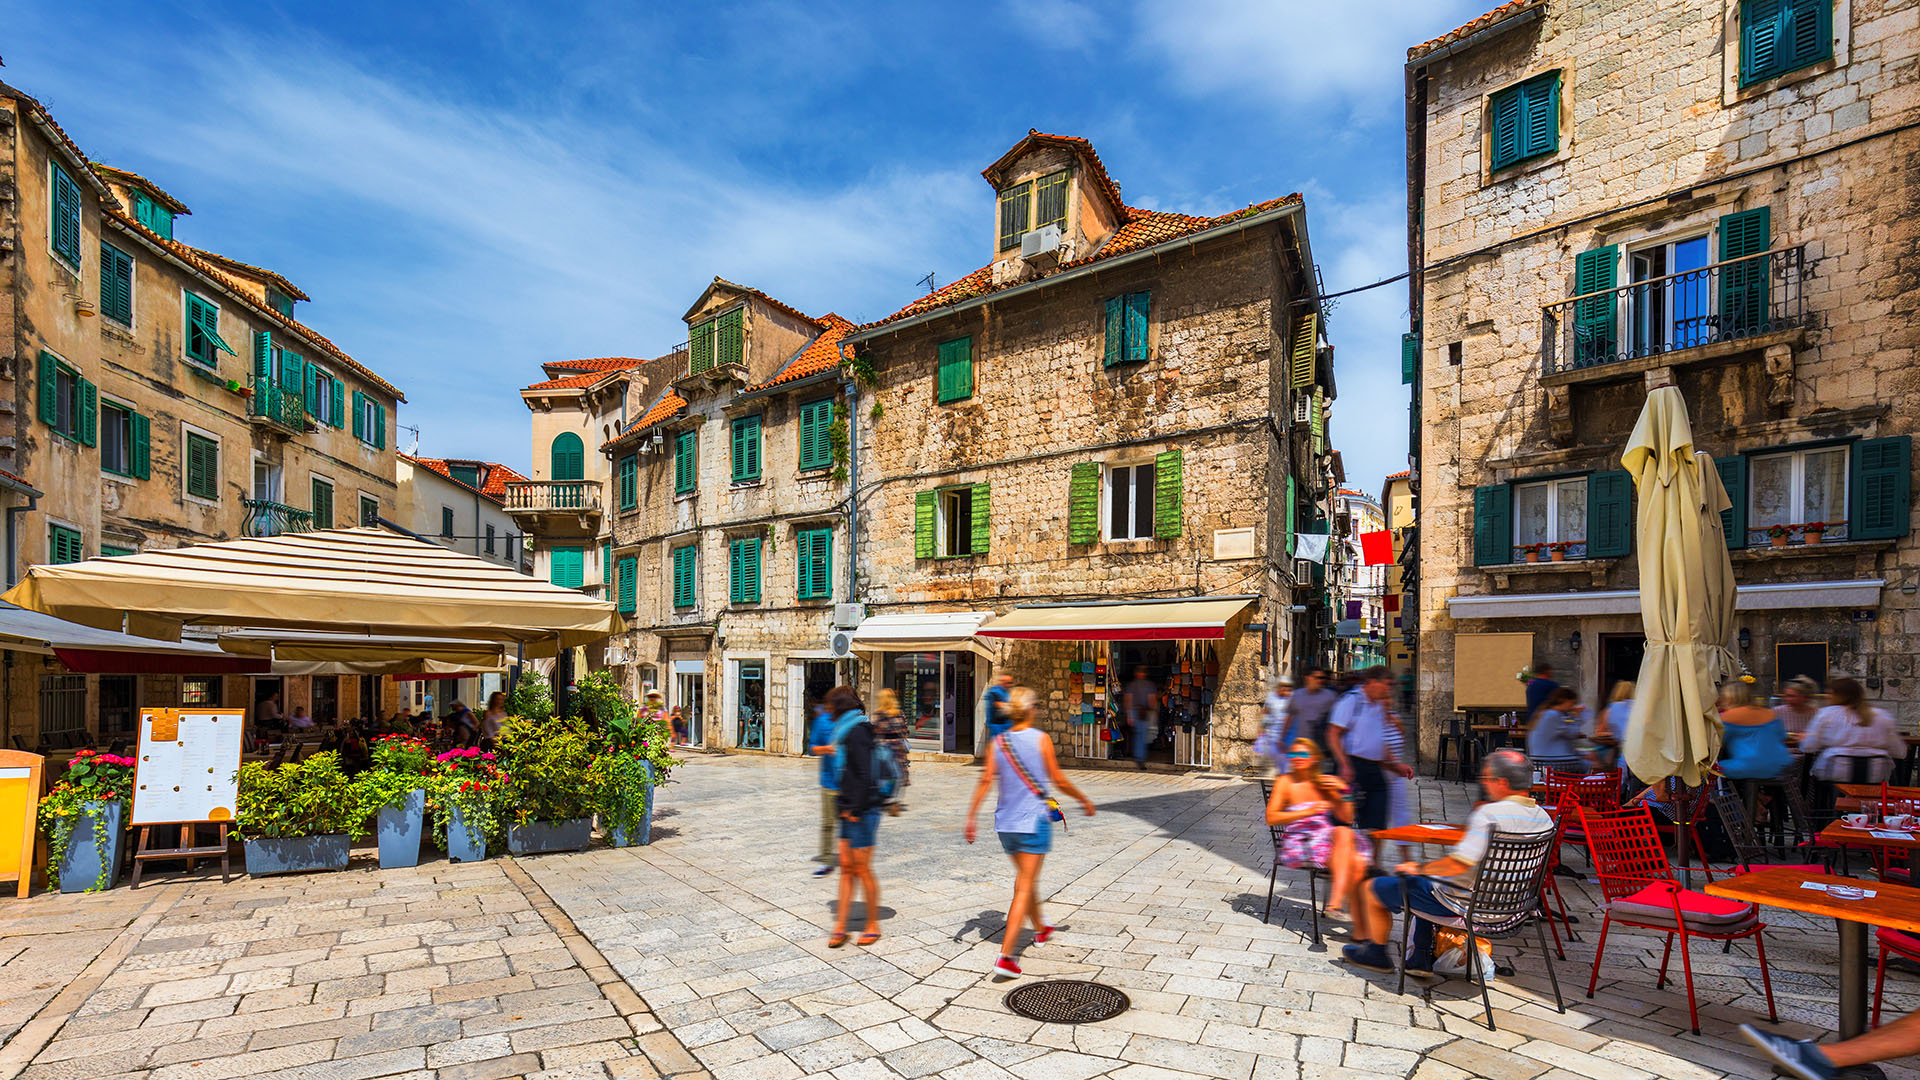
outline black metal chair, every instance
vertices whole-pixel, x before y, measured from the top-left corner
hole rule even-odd
[[[1277,872],[1281,868],[1280,851],[1284,827],[1268,825],[1272,846],[1272,863],[1266,907],[1263,916],[1263,923],[1269,923],[1277,886]],[[1322,868],[1309,868],[1308,875],[1310,893],[1311,939],[1315,946],[1323,945],[1319,916],[1320,912],[1317,889],[1318,880],[1327,873]],[[1265,796],[1262,802],[1262,815],[1271,796],[1272,785],[1270,780],[1262,779],[1260,783]]]
[[[1520,936],[1530,921],[1534,927],[1543,963],[1549,973],[1559,1012],[1566,1012],[1542,923],[1541,892],[1551,853],[1559,840],[1558,829],[1528,834],[1492,833],[1486,853],[1478,865],[1466,916],[1446,917],[1418,913],[1403,901],[1402,956],[1411,942],[1414,918],[1465,931],[1467,961],[1479,981],[1489,1030],[1495,1030],[1486,973],[1479,960],[1478,939],[1503,940]],[[1403,958],[1398,992],[1405,993],[1406,973]]]
[[[1771,844],[1764,841],[1747,815],[1745,802],[1731,784],[1723,779],[1713,787],[1711,799],[1735,852],[1736,858],[1735,873],[1744,873],[1756,868],[1779,866],[1793,866],[1821,872],[1832,872],[1831,849],[1816,848],[1809,843],[1793,844]]]

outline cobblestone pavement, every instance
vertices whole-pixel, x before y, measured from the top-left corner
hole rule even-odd
[[[916,763],[909,812],[883,821],[877,857],[885,937],[872,948],[826,949],[835,881],[809,877],[818,803],[808,762],[745,757],[695,759],[665,791],[652,847],[405,869],[220,882],[215,874],[97,896],[0,901],[0,1080],[132,1077],[160,1080],[563,1077],[758,1080],[827,1075],[843,1080],[936,1076],[970,1080],[1139,1080],[1414,1077],[1424,1080],[1610,1080],[1768,1076],[1731,1029],[1764,1013],[1750,949],[1694,954],[1704,1034],[1687,1032],[1684,995],[1653,989],[1660,938],[1614,932],[1598,995],[1583,997],[1593,934],[1569,944],[1559,970],[1570,1012],[1557,1014],[1538,953],[1512,957],[1522,974],[1495,982],[1496,1033],[1482,1025],[1479,999],[1457,980],[1395,994],[1393,978],[1357,975],[1305,941],[1306,880],[1283,870],[1270,924],[1262,921],[1270,856],[1253,784],[1149,773],[1081,771],[1076,777],[1101,807],[1097,818],[1072,817],[1042,876],[1055,941],[1023,949],[1028,975],[1094,978],[1125,988],[1133,1008],[1108,1022],[1046,1026],[1011,1015],[1001,1001],[1013,984],[992,976],[1011,875],[983,810],[983,841],[969,848],[958,834],[975,769]],[[1817,1035],[1833,1022],[1832,928],[1771,911],[1767,943],[1785,1031]],[[1469,797],[1462,785],[1423,783],[1423,820],[1462,820]],[[1920,1006],[1920,983],[1889,974],[1889,1010]],[[1595,930],[1587,889],[1566,877],[1567,902]]]

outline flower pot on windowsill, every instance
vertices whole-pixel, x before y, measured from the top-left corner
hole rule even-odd
[[[1824,534],[1824,530],[1809,528],[1803,531],[1804,542],[1809,545],[1816,545],[1823,542]]]
[[[1566,551],[1557,549],[1550,552],[1550,561],[1558,563],[1566,561]]]
[[[1771,546],[1777,548],[1787,547],[1790,537],[1784,534],[1778,535],[1771,535],[1769,538]]]
[[[1540,551],[1527,551],[1525,554],[1525,561],[1528,563],[1538,563],[1540,560]]]

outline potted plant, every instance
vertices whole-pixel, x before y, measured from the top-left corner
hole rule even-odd
[[[1794,531],[1792,526],[1777,523],[1767,527],[1766,532],[1772,547],[1786,547]]]
[[[377,740],[371,751],[371,767],[353,780],[359,805],[376,811],[379,860],[381,868],[418,866],[425,829],[426,787],[431,773],[432,753],[425,741],[409,735],[389,735]]]
[[[125,824],[132,798],[135,758],[84,750],[79,750],[61,779],[38,805],[39,822],[49,841],[48,878],[57,881],[60,892],[88,892],[109,889],[117,878],[124,850]]]
[[[580,717],[564,716],[537,723],[510,718],[499,741],[507,769],[503,802],[508,812],[507,849],[514,855],[583,849],[590,844],[593,808],[586,789],[586,778],[594,756],[594,743]]]
[[[366,836],[367,810],[357,801],[353,784],[341,769],[339,753],[324,750],[298,762],[271,767],[261,762],[243,763],[238,773],[237,835],[244,841],[247,872],[253,876],[304,871],[346,869],[351,839]]]
[[[1555,542],[1547,545],[1550,552],[1551,562],[1565,562],[1568,551],[1572,545],[1571,542]]]
[[[1527,563],[1539,563],[1541,551],[1547,546],[1544,544],[1536,543],[1534,544],[1520,545],[1518,549],[1524,553],[1524,558]]]
[[[434,756],[428,798],[436,821],[435,840],[445,846],[450,862],[478,861],[486,858],[490,842],[497,842],[500,834],[498,807],[505,790],[506,775],[493,752],[473,747],[451,749]]]
[[[1821,544],[1828,523],[1816,521],[1802,524],[1800,527],[1805,543],[1810,545]]]
[[[649,843],[654,791],[678,762],[669,754],[670,732],[661,709],[638,710],[623,694],[608,671],[594,672],[577,685],[577,700],[601,723],[606,741],[589,766],[587,776],[588,800],[610,845],[617,847]]]

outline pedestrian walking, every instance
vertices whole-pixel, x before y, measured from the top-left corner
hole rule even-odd
[[[1281,759],[1296,738],[1290,729],[1290,698],[1293,691],[1293,681],[1290,676],[1282,675],[1274,680],[1272,689],[1263,702],[1264,719],[1263,730],[1254,747],[1255,752],[1267,759],[1268,767],[1276,774],[1283,771]]]
[[[1003,670],[995,675],[989,687],[983,696],[984,715],[989,743],[1011,725],[1005,714],[1013,681],[1011,674]]]
[[[1386,827],[1390,808],[1389,772],[1410,778],[1412,770],[1395,758],[1388,743],[1387,729],[1391,714],[1386,702],[1393,690],[1387,668],[1377,665],[1359,673],[1359,682],[1339,700],[1328,722],[1327,740],[1339,773],[1361,797],[1355,824],[1368,833]]]
[[[1138,666],[1122,692],[1131,732],[1133,756],[1138,768],[1143,769],[1160,709],[1159,688],[1149,679],[1145,666]]]
[[[1023,922],[1032,924],[1035,945],[1046,943],[1056,929],[1044,922],[1038,897],[1039,875],[1045,855],[1052,849],[1051,824],[1065,819],[1039,778],[1044,776],[1054,787],[1081,802],[1087,817],[1096,813],[1093,803],[1061,774],[1050,736],[1033,727],[1037,712],[1037,696],[1031,688],[1021,687],[1011,690],[1008,711],[1013,726],[992,742],[966,816],[965,839],[970,844],[976,840],[976,813],[993,783],[999,779],[994,824],[1002,846],[1015,868],[1015,884],[996,972],[1016,977],[1023,973],[1013,956]]]
[[[1554,678],[1555,670],[1550,660],[1543,657],[1535,659],[1531,669],[1531,677],[1525,685],[1526,716],[1531,718],[1538,714],[1539,710],[1560,686]]]
[[[890,688],[882,688],[877,692],[873,720],[877,738],[892,751],[899,775],[894,798],[888,802],[886,808],[889,815],[896,816],[905,809],[904,792],[910,782],[909,767],[908,725],[900,709],[897,693]]]
[[[1339,695],[1329,687],[1329,673],[1325,668],[1316,666],[1308,669],[1303,678],[1304,687],[1296,691],[1289,700],[1289,714],[1297,737],[1311,738],[1325,750],[1328,746],[1325,728]]]
[[[836,751],[837,807],[839,822],[839,866],[841,871],[834,929],[829,937],[828,948],[840,948],[849,940],[846,930],[857,884],[864,897],[866,924],[856,943],[866,947],[880,940],[880,891],[871,866],[883,800],[872,769],[877,742],[874,727],[868,720],[854,688],[840,685],[829,692],[825,704],[834,719],[829,745]]]
[[[825,702],[812,706],[808,737],[810,752],[820,758],[819,772],[820,804],[819,847],[814,860],[818,865],[812,872],[813,877],[823,877],[833,872],[838,862],[836,843],[839,821],[838,797],[839,781],[836,749],[833,743],[834,717]]]

